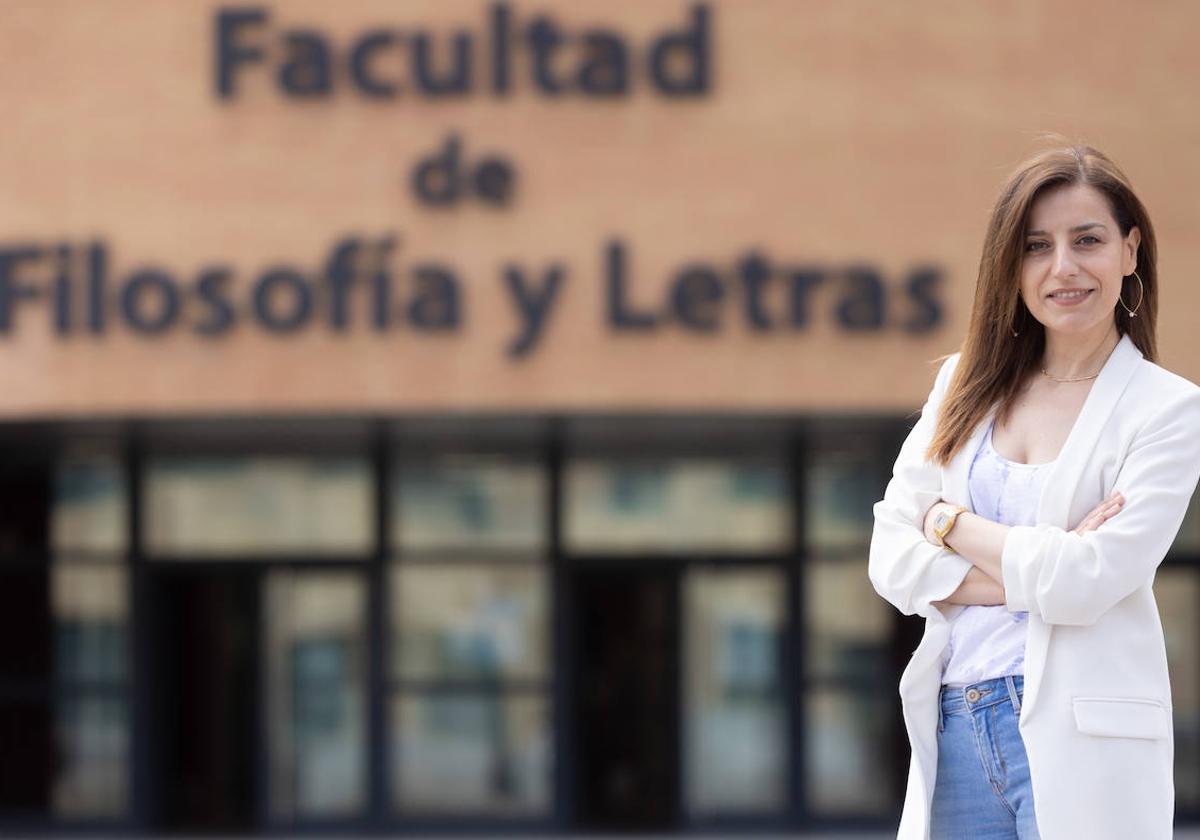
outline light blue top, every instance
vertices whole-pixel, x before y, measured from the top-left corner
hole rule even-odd
[[[950,641],[944,655],[943,684],[962,686],[1001,676],[1023,674],[1028,612],[1010,612],[1005,605],[993,606],[967,606],[952,623]],[[1036,510],[1045,477],[1054,461],[1033,465],[1009,461],[998,454],[992,444],[993,420],[970,466],[968,485],[974,512],[1006,525],[1036,525]]]

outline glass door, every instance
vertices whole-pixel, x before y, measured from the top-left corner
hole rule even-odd
[[[790,738],[782,669],[786,614],[786,579],[782,568],[726,565],[691,568],[686,572],[682,589],[684,636],[683,756],[685,813],[692,822],[719,819],[782,817],[788,808]]]
[[[645,566],[638,568],[577,569],[573,575],[571,607],[576,699],[572,724],[577,762],[575,799],[580,827],[612,831],[667,831],[678,821],[679,778],[678,767],[678,577],[675,569]]]
[[[364,815],[368,807],[366,586],[361,570],[320,570],[268,569],[262,582],[264,713],[267,759],[267,792],[269,820],[273,825],[353,820]]]
[[[153,649],[152,746],[156,785],[154,826],[167,831],[252,832],[266,825],[273,827],[352,822],[365,815],[368,801],[366,734],[367,706],[366,687],[365,580],[361,570],[249,567],[175,566],[156,569],[151,578]]]
[[[251,569],[220,572],[175,568],[159,570],[149,578],[147,603],[152,631],[149,638],[152,695],[150,735],[154,813],[152,817],[155,829],[167,832],[250,832],[258,827],[255,796],[256,734],[256,701],[259,694],[256,642],[258,627],[258,577]]]
[[[351,438],[316,455],[299,452],[298,438],[280,428],[278,447],[270,439],[233,446],[210,430],[184,434],[177,430],[151,442],[145,463],[142,542],[151,595],[154,654],[150,681],[156,719],[150,744],[158,770],[151,799],[156,809],[155,826],[181,830],[238,831],[355,825],[370,812],[368,736],[368,626],[367,579],[376,555],[374,474],[362,446]]]

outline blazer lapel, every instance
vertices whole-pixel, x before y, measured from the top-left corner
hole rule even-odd
[[[1068,521],[1074,495],[1089,458],[1096,449],[1102,431],[1143,356],[1128,335],[1124,335],[1110,355],[1094,383],[1064,444],[1043,485],[1037,510],[1038,522],[1066,529],[1072,525]]]
[[[1143,358],[1142,354],[1126,333],[1110,354],[1087,396],[1081,410],[1043,484],[1037,511],[1037,522],[1067,530],[1078,524],[1070,521],[1072,505],[1090,458],[1099,446],[1102,431]],[[1037,620],[1030,623],[1025,654],[1025,693],[1022,717],[1033,707],[1037,696],[1053,626]]]
[[[1089,458],[1099,442],[1101,432],[1143,357],[1128,335],[1124,335],[1113,350],[1092,386],[1060,452],[1044,481],[1037,509],[1037,523],[1068,529],[1072,502]],[[943,472],[943,494],[946,501],[962,505],[973,512],[969,489],[969,471],[976,452],[999,406],[993,406]],[[1025,666],[1026,684],[1022,718],[1035,701],[1052,626],[1039,622],[1030,622],[1026,649]],[[956,617],[961,610],[955,610],[948,618]]]

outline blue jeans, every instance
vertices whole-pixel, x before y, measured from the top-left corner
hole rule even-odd
[[[1027,756],[1017,724],[1024,683],[1020,675],[992,679],[964,687],[942,687],[938,731],[938,764],[931,816],[931,838],[938,840],[1039,840]]]

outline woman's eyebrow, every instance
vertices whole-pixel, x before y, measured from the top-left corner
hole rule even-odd
[[[1076,233],[1095,228],[1106,229],[1105,224],[1098,222],[1090,222],[1071,228],[1069,233]],[[1032,230],[1027,233],[1027,236],[1044,235],[1048,235],[1046,231],[1038,230]]]

